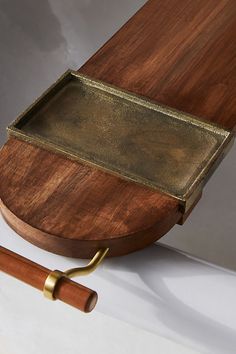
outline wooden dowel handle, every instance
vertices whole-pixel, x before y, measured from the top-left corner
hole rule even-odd
[[[0,270],[42,291],[46,280],[51,271],[48,269],[36,263],[0,246]],[[62,278],[59,282],[55,290],[54,294],[55,298],[60,300],[84,312],[88,312],[92,311],[96,304],[97,300],[97,293],[90,289],[67,278]]]

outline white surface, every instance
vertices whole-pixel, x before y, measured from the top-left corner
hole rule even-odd
[[[179,343],[206,353],[235,353],[236,343],[236,307],[235,302],[236,282],[235,273],[198,262],[178,253],[156,245],[143,251],[126,257],[106,261],[100,270],[90,277],[82,279],[83,283],[98,291],[100,300],[96,311],[87,317],[63,304],[46,302],[38,292],[4,275],[0,274],[0,354],[33,354],[46,352],[71,353],[76,352],[91,353],[97,349],[97,353],[166,353],[185,353],[184,349],[174,344]],[[39,0],[0,0],[0,73],[1,77],[0,90],[0,109],[1,143],[5,138],[5,127],[68,68],[76,69],[98,49],[145,1],[139,0],[102,1],[88,0]],[[234,148],[207,185],[202,199],[184,226],[176,226],[162,241],[203,258],[236,270],[235,248],[236,170],[235,156],[236,146]],[[0,219],[0,243],[48,267],[63,269],[76,265],[79,261],[52,255],[40,250],[21,239]],[[159,334],[175,342],[160,339]]]
[[[142,251],[128,256],[108,260],[93,274],[88,277],[78,279],[84,284],[98,291],[99,301],[95,313],[101,313],[123,321],[139,328],[164,337],[203,353],[235,353],[236,343],[236,322],[235,318],[236,308],[235,296],[236,290],[236,278],[235,273],[200,262],[159,245],[154,245]],[[8,248],[52,269],[58,269],[63,270],[83,263],[81,261],[50,254],[26,242],[15,233],[0,218],[0,227],[1,231],[0,244]],[[1,281],[1,302],[4,301],[8,308],[6,312],[11,319],[11,326],[15,324],[14,317],[15,312],[14,301],[14,295],[22,296],[17,283],[10,290],[4,289]],[[58,328],[58,323],[61,323],[61,312],[67,305],[51,303],[51,307],[47,304],[40,306],[41,318],[55,317],[53,324]],[[29,317],[37,321],[38,306],[43,302],[32,293],[25,297],[28,301],[26,307],[30,307]],[[73,329],[74,323],[68,320],[62,326],[67,333]],[[104,328],[104,331],[108,330],[108,337],[114,335],[112,327]],[[55,305],[60,311],[55,315],[54,309]],[[123,341],[129,341],[129,336],[125,336]],[[43,331],[41,339],[45,340],[45,335]],[[23,315],[22,322],[28,321]],[[4,274],[0,280],[6,279]],[[33,341],[33,337],[29,337],[29,341]],[[0,327],[3,331],[3,322]],[[44,326],[44,321],[39,322]]]
[[[197,354],[197,352],[188,348],[152,333],[143,330],[119,320],[107,316],[97,311],[90,314],[86,315],[67,306],[64,306],[58,302],[52,303],[46,300],[37,292],[14,279],[10,278],[5,275],[0,274],[0,283],[4,283],[4,287],[0,287],[1,305],[4,301],[4,307],[0,306],[0,313],[1,319],[5,321],[0,326],[0,354],[39,354],[46,353],[69,354],[82,353],[87,354],[94,353],[117,354],[125,354],[129,353],[142,354],[144,353],[153,354],[159,353],[164,354]],[[30,299],[30,301],[25,301],[25,299]]]

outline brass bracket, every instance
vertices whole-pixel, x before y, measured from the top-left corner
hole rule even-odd
[[[100,264],[102,262],[106,255],[109,250],[109,248],[105,248],[107,249],[102,249],[98,251],[92,259],[86,266],[82,267],[73,268],[68,270],[64,272],[57,270],[55,270],[51,272],[50,273],[46,279],[43,290],[43,293],[45,297],[51,300],[55,300],[54,293],[56,287],[61,278],[69,278],[69,279],[73,278],[77,276],[82,276],[87,275],[91,273],[96,270],[96,269]]]

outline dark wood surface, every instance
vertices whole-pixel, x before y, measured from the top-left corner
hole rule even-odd
[[[80,72],[155,100],[161,103],[219,124],[224,127],[231,130],[236,127],[236,46],[235,42],[236,30],[236,0],[150,0],[136,15],[81,68]]]
[[[78,257],[92,257],[99,248],[110,247],[109,255],[118,255],[142,248],[167,232],[170,226],[176,223],[181,215],[178,208],[178,204],[175,200],[133,183],[129,182],[87,166],[73,162],[59,155],[51,154],[44,150],[16,139],[10,139],[2,149],[0,164],[1,175],[0,192],[2,203],[1,207],[2,213],[10,225],[20,234],[28,240],[39,246],[56,253]]]
[[[20,234],[33,243],[50,251],[66,255],[90,258],[99,247],[110,247],[110,255],[121,255],[144,247],[153,242],[167,232],[182,217],[177,201],[159,193],[81,164],[67,160],[61,156],[47,152],[16,139],[10,139],[1,151],[0,167],[1,173],[0,194],[2,202],[2,212],[9,224]],[[236,4],[234,0],[198,0],[194,1],[190,0],[151,0],[109,41],[81,68],[80,72],[150,98],[162,103],[195,115],[202,119],[213,121],[224,127],[232,130],[236,123],[235,106],[236,92],[235,61],[236,56],[234,36],[236,32],[235,24]]]

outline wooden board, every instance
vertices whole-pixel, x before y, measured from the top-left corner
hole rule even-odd
[[[178,203],[173,199],[162,194],[75,162],[70,161],[59,155],[53,154],[16,139],[11,138],[1,151],[0,167],[1,173],[0,191],[2,212],[7,221],[18,233],[31,242],[50,251],[68,256],[91,257],[99,247],[110,247],[110,256],[122,255],[147,246],[165,234],[181,217]],[[151,0],[109,41],[81,68],[80,72],[158,101],[162,103],[217,123],[224,127],[232,130],[236,124],[235,107],[236,89],[235,60],[236,56],[234,36],[236,29],[235,23],[236,7],[234,0],[207,1]]]
[[[128,251],[144,247],[168,231],[170,225],[175,224],[181,216],[178,210],[178,205],[175,200],[133,183],[124,180],[84,165],[69,160],[59,155],[52,154],[21,141],[10,139],[1,152],[1,179],[0,190],[2,202],[2,213],[15,230],[28,240],[39,246],[56,253],[74,256],[91,257],[99,247],[111,247],[111,255],[119,255]]]
[[[81,68],[80,72],[148,97],[164,104],[194,115],[200,118],[217,123],[230,130],[235,129],[236,123],[236,46],[235,42],[236,26],[236,2],[232,0],[165,0],[150,0],[132,19]]]

